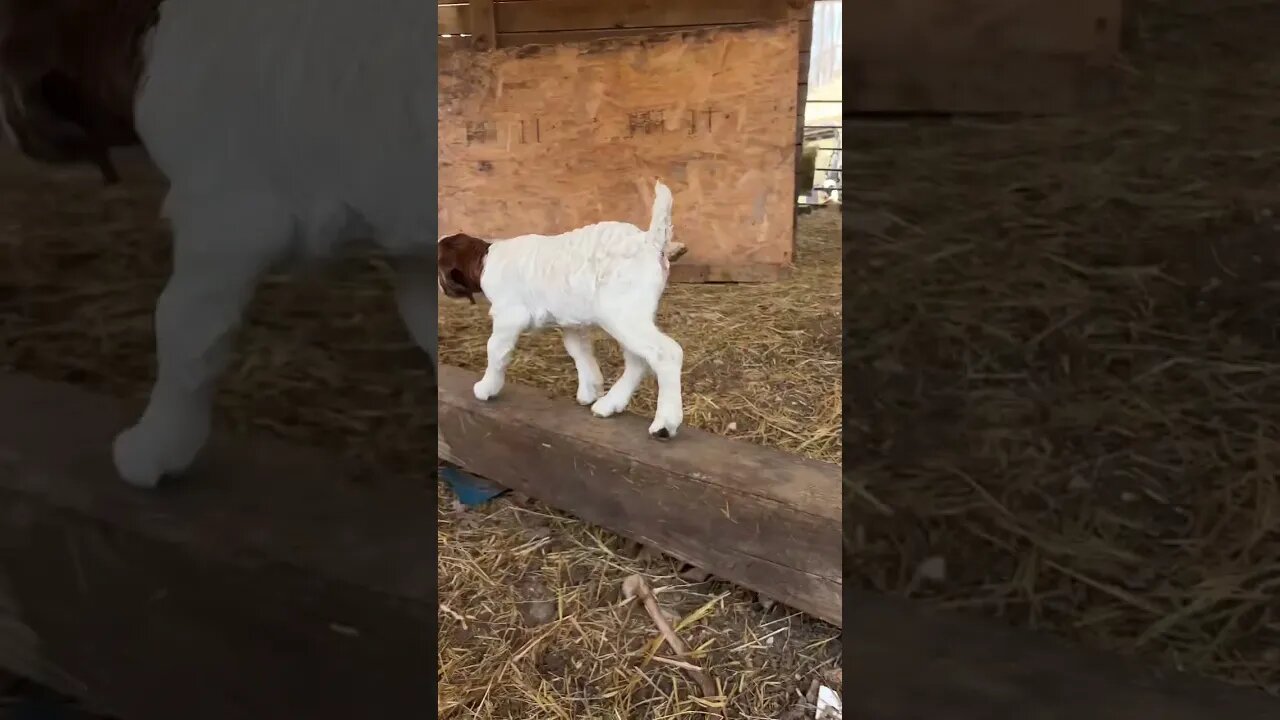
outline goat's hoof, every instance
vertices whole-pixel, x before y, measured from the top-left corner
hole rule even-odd
[[[482,379],[473,385],[473,393],[476,398],[481,401],[487,401],[497,396],[501,389],[501,386],[494,387]]]
[[[677,433],[678,424],[672,424],[656,421],[649,427],[649,433],[652,438],[660,440],[667,440],[675,437]]]
[[[153,447],[154,440],[146,436],[136,426],[119,434],[113,442],[112,451],[113,462],[120,477],[131,486],[144,489],[154,489],[167,474],[168,470]]]
[[[579,404],[583,406],[592,406],[601,396],[603,392],[603,387],[580,387],[577,392],[576,399]]]
[[[622,412],[626,407],[625,403],[620,405],[614,401],[613,402],[606,393],[605,396],[595,401],[591,406],[591,410],[594,415],[599,418],[607,418]]]

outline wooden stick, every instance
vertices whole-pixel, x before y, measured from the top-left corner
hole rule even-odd
[[[688,659],[689,655],[687,647],[670,626],[663,615],[651,588],[641,575],[632,575],[624,580],[622,587],[623,597],[629,599],[638,597],[643,603],[665,641],[679,657]],[[685,668],[701,688],[704,697],[714,697],[719,694],[714,683],[706,672],[689,663]]]

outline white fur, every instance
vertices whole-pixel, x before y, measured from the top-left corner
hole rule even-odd
[[[372,238],[400,260],[397,291],[400,311],[414,339],[435,361],[437,326],[433,256],[436,234],[437,98],[435,88],[437,6],[420,0],[165,0],[146,46],[145,70],[136,106],[137,129],[151,157],[171,183],[164,209],[174,230],[174,269],[156,308],[158,376],[144,414],[114,444],[114,461],[124,480],[145,488],[188,467],[207,439],[215,383],[232,356],[231,338],[262,274],[282,262],[327,256],[354,239]]]
[[[8,142],[15,148],[19,147],[19,139],[13,127],[9,122],[6,112],[4,97],[0,94],[0,129]],[[21,109],[20,100],[15,97],[15,103],[19,103],[19,110]],[[5,82],[2,78],[0,83]]]
[[[488,364],[484,375],[474,388],[476,397],[485,401],[501,391],[509,361],[519,335],[529,328],[557,325],[563,328],[565,349],[575,362],[579,378],[577,400],[603,418],[623,411],[649,368],[653,370],[658,382],[657,410],[649,433],[675,435],[683,417],[680,384],[683,353],[679,344],[656,328],[655,317],[668,277],[667,252],[671,237],[672,194],[664,184],[657,182],[649,230],[620,222],[601,222],[554,236],[526,235],[496,242],[489,247],[481,276],[482,291],[491,305],[492,333],[488,343]],[[620,378],[602,398],[604,381],[587,333],[590,326],[599,326],[619,342],[624,351],[625,367]]]

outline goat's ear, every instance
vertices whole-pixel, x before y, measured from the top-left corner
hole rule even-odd
[[[473,304],[475,304],[474,293],[471,289],[467,287],[465,274],[459,269],[455,267],[444,272],[440,273],[441,288],[447,297],[456,298],[466,298]]]
[[[466,275],[461,269],[455,268],[450,271],[450,281],[454,283],[473,305],[475,304],[474,293],[480,289],[471,287]]]

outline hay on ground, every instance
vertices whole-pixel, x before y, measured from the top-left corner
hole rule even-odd
[[[857,478],[859,532],[846,560],[856,584],[1052,631],[1072,640],[1247,685],[1280,692],[1280,334],[1280,48],[1268,30],[1280,21],[1276,3],[1212,3],[1172,0],[1137,4],[1139,46],[1131,53],[1124,98],[1117,107],[1083,116],[1009,121],[931,120],[855,124],[849,196],[857,200],[844,259],[851,295],[845,361],[852,371],[847,403],[851,454],[845,465]],[[941,582],[917,582],[916,568],[935,556],[946,562]]]

